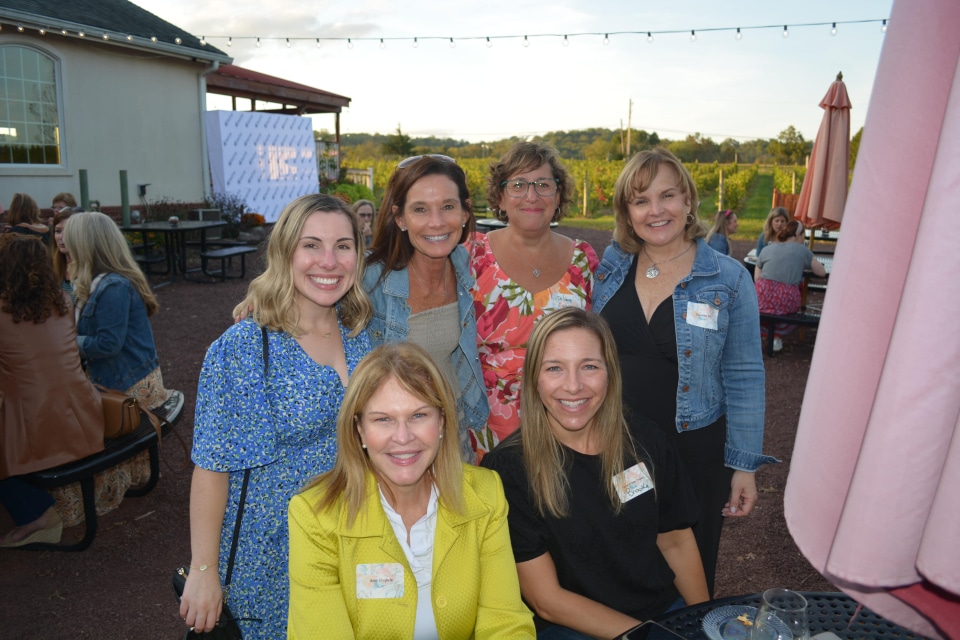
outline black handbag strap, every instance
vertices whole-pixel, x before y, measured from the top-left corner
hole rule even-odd
[[[225,589],[231,582],[233,568],[237,550],[242,521],[242,518],[251,470],[247,468],[244,473],[239,501],[237,516],[233,534],[229,559],[224,584]],[[262,346],[264,370],[264,379],[266,379],[268,359],[269,359],[269,344],[268,333],[266,327],[261,327],[262,338],[263,348]]]

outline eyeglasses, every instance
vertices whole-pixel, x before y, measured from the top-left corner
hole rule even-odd
[[[536,194],[540,196],[546,197],[555,195],[558,189],[559,179],[555,178],[550,178],[546,179],[540,179],[533,181],[527,181],[519,179],[511,180],[505,180],[500,183],[501,187],[508,196],[517,198],[525,196],[528,192],[530,186],[533,186]]]
[[[419,155],[408,157],[397,164],[397,169],[403,169],[408,167],[423,158],[428,157],[447,163],[456,164],[456,160],[454,158],[440,154],[430,154],[426,155]]]

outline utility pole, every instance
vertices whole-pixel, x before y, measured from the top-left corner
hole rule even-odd
[[[628,112],[627,137],[626,150],[625,159],[630,157],[631,144],[632,114],[632,97],[629,101]]]

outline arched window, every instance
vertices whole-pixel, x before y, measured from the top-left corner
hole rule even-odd
[[[58,106],[57,60],[34,48],[17,44],[0,45],[0,164],[33,165],[58,165],[62,163],[60,118]]]

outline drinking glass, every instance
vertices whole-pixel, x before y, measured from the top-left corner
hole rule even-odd
[[[760,604],[752,632],[752,640],[810,640],[810,633],[807,618],[807,600],[799,593],[791,590],[780,588],[773,588],[764,592]]]

